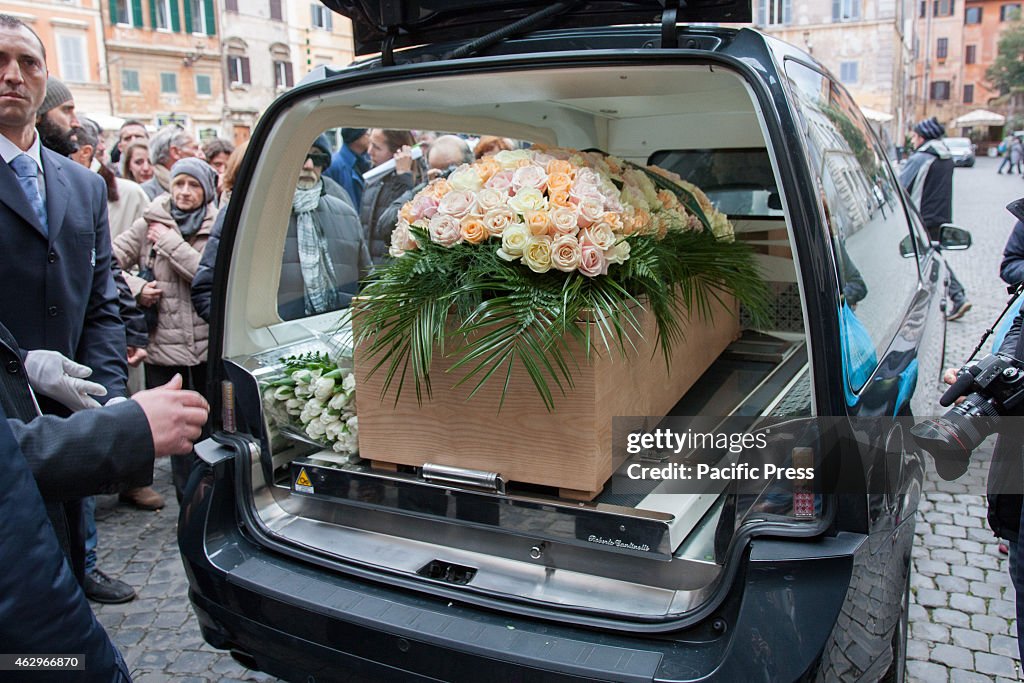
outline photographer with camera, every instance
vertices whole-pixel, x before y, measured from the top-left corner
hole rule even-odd
[[[1024,623],[1024,575],[1020,571],[1024,559],[1018,555],[1024,548],[1019,539],[1024,505],[1024,441],[1003,418],[1024,415],[1024,343],[1021,333],[1024,322],[1024,314],[1018,313],[995,353],[967,364],[959,370],[948,369],[943,378],[950,387],[939,400],[942,406],[955,405],[940,418],[924,421],[910,430],[918,445],[933,456],[937,471],[944,480],[954,480],[966,472],[971,454],[990,434],[998,433],[990,466],[987,486],[988,522],[995,535],[1007,542],[1011,577],[1015,590],[1018,623]],[[1019,291],[1024,281],[1024,198],[1013,202],[1006,207],[1018,220],[1006,246],[1000,272],[1010,291]],[[1018,646],[1024,660],[1024,648],[1018,638]]]

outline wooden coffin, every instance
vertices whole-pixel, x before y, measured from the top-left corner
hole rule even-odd
[[[461,374],[445,374],[454,361],[435,353],[431,370],[432,397],[419,406],[409,377],[396,406],[393,385],[382,401],[380,394],[387,371],[383,367],[371,376],[367,373],[374,364],[361,344],[354,355],[360,456],[383,466],[400,464],[419,467],[428,463],[499,473],[506,482],[523,482],[557,488],[562,496],[588,500],[597,495],[618,465],[612,453],[624,454],[624,443],[613,449],[612,418],[618,416],[664,416],[740,332],[736,311],[716,304],[712,320],[703,323],[698,316],[683,324],[685,339],[674,346],[670,373],[657,342],[655,318],[645,310],[638,316],[644,329],[644,339],[634,340],[637,350],[624,357],[617,353],[593,354],[589,362],[579,348],[574,386],[563,395],[553,387],[555,410],[548,412],[527,373],[520,366],[514,369],[503,406],[498,412],[502,381],[492,380],[470,400],[471,383],[453,388]]]

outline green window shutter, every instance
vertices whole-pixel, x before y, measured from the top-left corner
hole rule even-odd
[[[134,25],[137,29],[143,27],[142,4],[142,0],[132,0],[133,20]]]
[[[157,19],[156,0],[149,0],[149,6],[150,24],[151,28],[155,30],[157,27]]]
[[[180,32],[181,30],[179,7],[178,0],[171,0],[170,5],[170,14],[171,28],[173,32]]]
[[[193,33],[193,23],[191,7],[191,0],[184,0],[184,31],[187,33]]]
[[[118,17],[117,14],[117,0],[109,0],[110,17],[110,21],[111,25],[116,25]]]
[[[206,34],[212,36],[216,34],[216,29],[214,8],[214,4],[213,0],[204,0],[204,5],[206,24]]]

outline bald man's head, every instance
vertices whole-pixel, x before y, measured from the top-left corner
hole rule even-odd
[[[442,170],[465,163],[472,163],[474,159],[471,149],[465,140],[453,135],[443,135],[431,143],[428,155],[428,164],[431,169]]]

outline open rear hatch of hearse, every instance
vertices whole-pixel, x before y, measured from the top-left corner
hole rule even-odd
[[[776,158],[761,111],[764,104],[738,63],[713,52],[622,49],[461,60],[456,64],[419,63],[390,69],[356,68],[298,88],[273,106],[254,136],[231,209],[237,228],[227,225],[223,244],[231,250],[222,325],[224,377],[230,381],[238,433],[252,436],[251,460],[238,476],[252,533],[284,552],[298,553],[339,571],[355,570],[461,600],[535,611],[566,619],[666,622],[694,612],[716,592],[741,554],[743,532],[754,523],[772,519],[813,529],[820,520],[821,502],[788,486],[750,487],[722,481],[680,490],[660,480],[635,478],[636,469],[693,464],[694,450],[646,448],[616,456],[611,476],[598,490],[585,493],[510,479],[482,453],[475,466],[451,466],[428,456],[410,465],[338,454],[269,416],[263,397],[281,375],[281,358],[326,352],[345,370],[352,352],[349,318],[337,312],[283,321],[277,307],[281,260],[297,174],[314,138],[342,127],[432,130],[473,136],[494,135],[530,144],[600,150],[637,164],[659,163],[699,185],[712,183],[707,164],[741,161],[746,180],[703,189],[730,214],[737,238],[751,244],[772,298],[770,321],[754,328],[741,310],[735,339],[694,371],[695,381],[669,412],[675,416],[701,416],[703,429],[753,432],[767,418],[779,423],[811,416],[813,403],[801,291]],[[361,46],[396,35],[398,42],[428,42],[421,19],[448,17],[455,28],[466,13],[444,14],[438,6],[375,31],[357,24]],[[702,45],[718,46],[736,34],[695,28]],[[660,18],[659,3],[596,3],[603,8],[620,5]],[[512,421],[508,412],[496,412],[484,428],[500,435]],[[329,7],[368,13],[366,3],[325,2]],[[368,406],[381,397],[360,393],[356,406]],[[658,421],[648,416],[639,430],[654,431]],[[560,458],[557,442],[542,457]],[[418,436],[395,432],[407,444]]]

